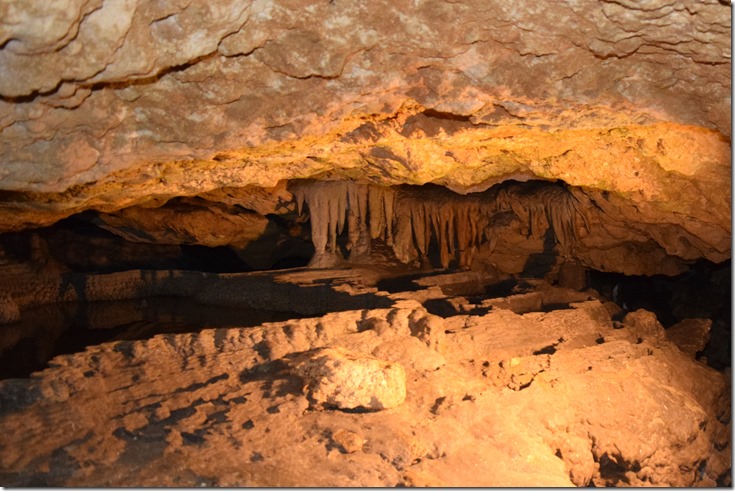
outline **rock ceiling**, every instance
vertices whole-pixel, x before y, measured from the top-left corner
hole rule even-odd
[[[274,0],[202,2],[67,0],[46,4],[0,1],[0,232],[48,225],[87,208],[110,214],[157,208],[174,197],[201,197],[217,210],[235,204],[259,214],[241,219],[262,231],[264,214],[275,212],[274,203],[293,199],[282,183],[295,179],[351,180],[374,185],[437,183],[461,194],[484,191],[501,181],[562,180],[623,225],[659,227],[647,237],[676,259],[721,261],[730,257],[731,47],[731,9],[715,0],[507,2],[502,0],[348,2],[343,0],[286,2]],[[253,231],[237,230],[241,222],[228,219],[229,243],[243,243]]]

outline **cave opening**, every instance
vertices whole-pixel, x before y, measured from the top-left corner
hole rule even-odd
[[[255,325],[374,305],[390,305],[386,299],[373,293],[425,295],[421,303],[431,313],[445,318],[509,307],[517,313],[569,309],[574,301],[597,298],[611,305],[613,320],[620,323],[626,314],[641,309],[653,312],[665,329],[692,317],[712,320],[711,339],[697,355],[719,370],[730,366],[730,260],[717,264],[705,260],[687,261],[661,253],[665,246],[647,238],[631,245],[610,232],[609,220],[598,200],[609,200],[609,193],[587,194],[560,181],[507,181],[480,192],[459,194],[437,184],[382,186],[345,181],[306,180],[284,183],[291,201],[279,196],[278,206],[261,215],[241,205],[216,203],[202,198],[173,198],[153,208],[124,209],[113,214],[85,210],[47,227],[0,235],[5,270],[33,288],[30,277],[61,278],[52,295],[34,302],[26,299],[20,316],[8,317],[0,369],[1,377],[27,376],[57,355],[77,352],[87,346],[115,340],[147,339],[157,334],[195,332],[205,328]],[[319,301],[309,308],[289,308],[289,300],[273,301],[285,292],[263,282],[262,275],[295,272],[342,271],[355,269],[355,279],[333,281],[329,274],[311,282],[323,288],[311,296],[334,295],[332,301]],[[136,287],[127,292],[103,291],[90,295],[88,281],[137,271]],[[258,226],[246,239],[216,235],[217,225],[233,217],[245,215]],[[591,295],[529,300],[539,283]],[[347,297],[333,288],[339,281],[374,289]],[[182,276],[165,287],[143,278],[167,272]],[[241,294],[201,295],[205,284],[207,290],[242,288]],[[234,277],[246,278],[255,274],[261,283],[226,284]],[[630,263],[637,264],[640,275],[622,273]],[[209,220],[207,234],[197,236],[196,227]],[[441,291],[440,299],[426,294],[432,287]],[[6,287],[6,298],[17,295],[17,289]],[[614,252],[610,258],[600,254],[600,247]],[[264,295],[251,294],[253,287],[268,292]]]

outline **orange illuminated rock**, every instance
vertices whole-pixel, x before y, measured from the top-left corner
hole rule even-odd
[[[342,348],[323,348],[306,354],[294,367],[295,373],[304,379],[307,397],[313,404],[326,408],[380,410],[395,408],[403,403],[406,397],[406,376],[403,368],[398,362],[391,363],[358,353],[351,352]]]
[[[74,213],[91,209],[110,214],[137,205],[155,208],[175,197],[201,197],[260,213],[284,212],[288,198],[263,201],[262,195],[292,179],[351,181],[382,186],[434,183],[462,194],[483,191],[504,180],[560,180],[588,196],[581,208],[599,208],[607,217],[589,222],[623,238],[623,244],[593,243],[586,261],[599,269],[652,274],[644,265],[662,263],[661,273],[672,275],[682,270],[667,258],[723,260],[730,257],[730,9],[714,0],[687,5],[587,1],[538,3],[531,9],[499,0],[405,6],[384,0],[366,6],[332,2],[228,2],[224,5],[153,5],[141,0],[119,3],[67,1],[49,10],[25,2],[3,9],[0,21],[0,89],[0,232],[48,225]],[[412,226],[404,219],[395,235],[402,240],[421,221],[446,225],[450,216],[431,208],[412,210]],[[455,228],[462,267],[473,259],[477,230]],[[375,220],[368,231],[352,230],[357,253],[382,229]],[[364,223],[363,209],[355,209],[342,220]],[[442,239],[442,263],[451,256],[451,241]],[[316,263],[337,264],[318,247]],[[624,269],[628,256],[652,255]],[[650,251],[649,239],[663,245],[664,253]],[[356,195],[370,210],[378,202]],[[220,241],[243,239],[236,231]],[[473,211],[454,207],[457,217]],[[560,241],[577,233],[569,228]],[[419,255],[426,241],[416,241]],[[390,198],[382,208],[390,215]]]

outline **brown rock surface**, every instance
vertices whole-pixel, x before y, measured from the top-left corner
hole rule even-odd
[[[121,485],[316,486],[381,486],[402,484],[448,486],[662,485],[689,486],[718,479],[729,469],[727,381],[722,375],[689,358],[673,345],[631,341],[614,329],[605,309],[597,301],[581,303],[570,310],[518,315],[504,309],[481,316],[460,315],[446,319],[445,363],[438,368],[421,365],[422,359],[435,352],[418,340],[413,351],[400,351],[406,374],[405,402],[397,407],[372,413],[311,408],[304,389],[308,384],[292,370],[294,361],[348,346],[354,356],[371,358],[373,352],[391,353],[399,339],[411,339],[410,321],[427,317],[415,308],[341,312],[313,319],[266,324],[261,327],[205,330],[197,334],[162,335],[146,341],[104,343],[77,354],[57,357],[50,368],[29,379],[0,381],[1,408],[0,478],[5,485],[117,486]]]
[[[712,322],[710,319],[685,319],[666,330],[666,337],[675,344],[685,353],[692,357],[696,356],[698,352],[702,351],[710,340],[710,333]]]
[[[100,214],[101,227],[121,236],[131,242],[143,242],[157,244],[198,244],[213,247],[225,245],[243,247],[263,235],[268,225],[268,219],[257,213],[238,210],[219,204],[179,202],[175,204],[157,208],[131,207],[119,211],[113,214]]]
[[[345,409],[380,410],[390,409],[402,405],[406,396],[406,378],[404,368],[399,363],[391,363],[369,356],[362,355],[343,348],[321,348],[303,355],[294,365],[293,372],[304,380],[306,395],[310,402],[317,407]]]
[[[13,299],[6,295],[0,295],[0,324],[6,324],[14,322],[20,320],[20,310],[18,305]]]

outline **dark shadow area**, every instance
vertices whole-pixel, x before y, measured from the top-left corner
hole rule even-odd
[[[572,307],[571,307],[569,303],[547,303],[549,304],[544,304],[541,311],[544,312],[550,312],[558,310],[569,310],[574,308]]]
[[[139,269],[169,269],[192,270],[217,273],[253,271],[228,247],[208,247],[196,245],[172,245],[131,242],[97,226],[93,222],[96,213],[87,211],[67,218],[51,226],[0,235],[0,245],[7,259],[20,262],[28,262],[39,268],[54,271],[71,271],[81,273],[107,273]]]
[[[445,318],[460,315],[466,315],[479,316],[487,314],[493,307],[483,307],[475,306],[460,311],[449,301],[445,299],[429,299],[422,304],[429,313]]]
[[[272,265],[271,270],[279,270],[299,268],[303,268],[307,266],[310,260],[310,257],[288,257],[278,261]]]
[[[489,299],[504,297],[518,293],[522,293],[522,291],[518,291],[517,286],[519,286],[518,280],[514,278],[511,278],[487,285],[485,289],[485,296],[476,298],[476,300]]]
[[[543,246],[543,252],[530,255],[524,266],[521,276],[535,278],[544,278],[553,268],[557,260],[556,243],[556,236],[552,225],[545,231]]]
[[[110,273],[134,269],[187,270],[215,273],[231,273],[269,270],[288,269],[307,265],[313,253],[313,246],[303,232],[289,235],[292,223],[280,217],[268,216],[269,223],[264,235],[241,249],[230,246],[211,247],[197,244],[172,245],[130,241],[96,225],[99,220],[95,212],[87,211],[62,220],[51,226],[0,235],[0,247],[9,261],[28,262],[41,269],[87,273]],[[141,231],[127,230],[132,235],[144,235]]]
[[[462,314],[469,314],[466,312],[458,312],[454,305],[446,299],[429,299],[422,304],[427,311],[431,314],[446,318]]]
[[[377,282],[376,286],[378,290],[393,293],[418,291],[428,288],[413,282],[416,280],[427,277],[445,274],[448,272],[441,269],[441,271],[421,272],[381,279]]]
[[[702,260],[692,265],[689,271],[674,277],[660,275],[648,276],[627,276],[622,274],[590,271],[590,287],[596,290],[603,296],[619,305],[623,310],[615,320],[622,320],[625,313],[643,309],[653,312],[664,327],[668,328],[685,319],[692,318],[704,318],[712,320],[709,343],[700,355],[706,357],[708,365],[718,370],[731,366],[731,344],[732,308],[731,261],[717,264]]]
[[[242,248],[233,248],[239,259],[253,270],[276,270],[307,266],[314,253],[314,247],[311,241],[309,227],[297,222],[293,217],[271,214],[267,215],[269,222],[263,234],[258,238],[252,241]]]
[[[210,247],[199,245],[181,245],[182,258],[184,262],[190,264],[189,269],[194,269],[202,271],[217,273],[248,272],[254,269],[245,264],[231,248],[226,246]]]
[[[590,286],[606,298],[616,303],[628,312],[643,309],[654,312],[661,323],[666,328],[686,318],[730,319],[731,306],[730,261],[717,265],[704,260],[692,265],[690,270],[678,276],[670,277],[662,275],[646,276],[628,276],[618,273],[608,273],[590,270]]]
[[[198,304],[187,298],[155,297],[154,298],[122,301],[79,303],[63,303],[46,305],[23,312],[21,321],[4,326],[0,332],[0,379],[28,377],[32,372],[46,368],[49,360],[56,356],[83,351],[85,347],[112,341],[148,339],[158,334],[174,334],[198,332],[208,328],[225,328],[258,326],[266,322],[276,322],[306,317],[294,312],[282,312],[230,306],[223,308],[219,306]]]

